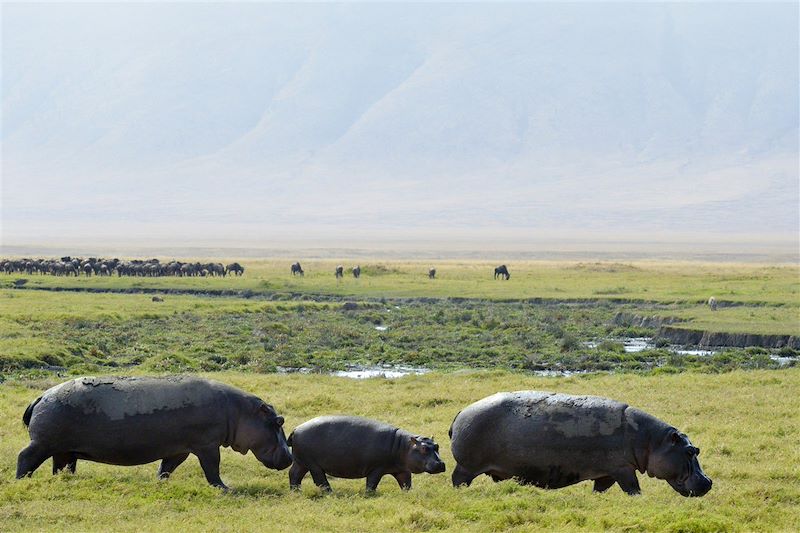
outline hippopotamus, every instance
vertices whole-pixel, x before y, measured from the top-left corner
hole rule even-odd
[[[193,377],[137,378],[115,377],[105,378],[81,377],[51,388],[29,405],[22,417],[32,441],[18,456],[16,478],[30,476],[47,458],[52,457],[54,474],[65,468],[74,473],[78,459],[117,465],[139,465],[161,460],[157,477],[166,478],[192,453],[198,457],[206,478],[211,485],[227,489],[219,475],[220,446],[230,447],[243,454],[252,451],[256,458],[268,468],[280,470],[287,468],[292,461],[282,426],[285,420],[272,407],[256,396],[222,383]]]
[[[473,403],[457,414],[450,429],[452,451],[457,464],[452,475],[453,486],[468,485],[480,474],[487,474],[497,481],[514,478],[521,483],[554,489],[593,479],[595,491],[604,492],[616,483],[627,493],[632,495],[641,493],[636,471],[667,481],[682,496],[702,496],[710,490],[712,482],[704,473],[698,461],[700,450],[691,443],[686,435],[670,425],[642,411],[623,403],[595,396],[577,396],[533,391],[500,392]]]
[[[294,461],[289,472],[290,489],[299,489],[303,478],[310,471],[315,484],[327,491],[332,490],[325,474],[348,479],[366,478],[366,491],[375,491],[383,475],[390,474],[395,478],[401,488],[407,490],[411,488],[411,474],[426,472],[434,474],[444,472],[445,466],[438,453],[439,447],[432,439],[419,436],[382,422],[353,416],[321,416],[303,423],[290,434],[288,442],[292,448]]]

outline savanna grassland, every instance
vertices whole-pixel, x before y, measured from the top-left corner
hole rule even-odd
[[[0,524],[2,531],[47,530],[94,531],[163,531],[186,530],[231,531],[574,531],[794,531],[800,517],[800,395],[800,368],[775,371],[736,371],[717,375],[692,373],[670,375],[595,374],[545,379],[508,371],[468,371],[411,376],[395,380],[375,379],[356,381],[331,376],[219,373],[206,375],[238,386],[269,400],[287,418],[287,429],[322,413],[351,413],[389,421],[412,431],[437,437],[449,472],[439,475],[415,475],[413,490],[404,494],[390,477],[384,479],[375,495],[366,495],[362,480],[330,479],[335,493],[325,496],[306,478],[301,493],[289,493],[287,471],[268,471],[250,455],[245,457],[223,448],[222,477],[233,490],[226,495],[207,485],[196,460],[191,458],[165,483],[155,480],[156,465],[117,467],[79,461],[77,473],[51,476],[47,462],[29,479],[13,481],[16,454],[28,441],[20,417],[26,405],[56,380],[10,381],[0,386]],[[454,490],[448,479],[454,465],[446,432],[453,417],[463,406],[498,390],[535,389],[608,396],[631,403],[686,431],[701,451],[700,461],[715,485],[704,498],[682,498],[664,482],[641,476],[642,496],[628,497],[616,486],[604,494],[593,494],[589,482],[551,491],[504,482],[496,484],[483,475],[470,488]]]
[[[405,531],[604,530],[712,531],[794,530],[800,518],[800,411],[798,351],[792,348],[724,348],[711,355],[678,354],[659,333],[662,320],[671,327],[737,334],[800,336],[800,268],[735,264],[509,262],[510,281],[492,280],[493,264],[471,261],[437,261],[437,280],[427,279],[428,263],[361,261],[362,278],[334,280],[333,269],[340,261],[303,261],[304,278],[289,275],[290,260],[243,261],[243,278],[175,278],[62,277],[0,274],[0,530],[149,530]],[[287,473],[266,470],[253,458],[223,450],[222,477],[235,490],[225,495],[207,486],[196,460],[188,460],[167,483],[155,481],[155,466],[116,467],[80,462],[77,474],[52,477],[47,463],[30,479],[13,482],[16,454],[28,441],[21,417],[24,407],[48,387],[76,375],[135,374],[198,373],[242,387],[267,399],[287,418],[287,430],[319,414],[348,413],[378,418],[438,439],[449,473],[415,476],[413,491],[403,494],[390,477],[384,480],[376,496],[364,494],[363,481],[332,480],[334,495],[322,495],[307,478],[301,495],[289,493]],[[454,415],[467,404],[497,391],[527,388],[607,396],[638,406],[686,431],[702,452],[700,459],[715,488],[704,498],[684,499],[663,482],[642,478],[642,497],[629,498],[617,488],[598,496],[587,483],[552,492],[483,478],[466,490],[453,490],[448,480],[453,465],[446,431]],[[425,375],[357,381],[325,374],[352,365],[413,365],[435,370]],[[639,352],[626,351],[622,338],[652,337],[651,346]],[[543,378],[535,371],[577,371],[589,373]],[[712,294],[721,303],[715,312],[704,304]],[[279,373],[300,367],[311,374]]]

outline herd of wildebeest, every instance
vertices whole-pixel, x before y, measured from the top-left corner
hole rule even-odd
[[[160,277],[165,276],[188,277],[202,276],[209,277],[233,275],[242,276],[245,269],[237,262],[226,265],[219,263],[184,262],[175,260],[163,263],[157,259],[139,260],[129,260],[94,258],[75,258],[67,256],[59,259],[8,259],[0,260],[0,272],[8,274],[19,273],[32,274],[47,274],[59,276],[107,276]]]
[[[261,398],[223,383],[193,377],[175,376],[166,378],[82,377],[52,387],[28,406],[22,417],[32,441],[18,456],[16,478],[28,477],[46,460],[52,457],[54,474],[64,469],[74,473],[79,459],[117,465],[139,465],[161,460],[157,477],[166,479],[191,454],[197,456],[208,483],[227,490],[220,476],[220,446],[229,447],[243,454],[250,452],[267,468],[282,470],[289,467],[289,488],[298,489],[307,473],[322,490],[331,491],[327,476],[366,480],[367,491],[374,491],[384,475],[392,475],[403,489],[410,489],[412,473],[443,473],[447,469],[434,439],[421,436],[384,422],[348,415],[319,416],[301,424],[286,438],[283,417]],[[473,403],[456,413],[448,432],[456,465],[451,476],[453,487],[467,486],[482,473],[497,481],[513,479],[521,483],[554,489],[592,479],[595,491],[602,492],[617,484],[629,495],[640,493],[637,472],[667,481],[682,496],[704,496],[713,485],[698,462],[700,450],[678,429],[632,406],[605,398],[530,391],[500,392]]]
[[[66,256],[59,259],[32,259],[28,258],[16,259],[0,259],[0,272],[8,274],[19,273],[32,274],[47,274],[59,276],[105,276],[160,277],[165,276],[188,277],[224,277],[228,275],[242,276],[245,268],[237,262],[224,265],[218,262],[185,262],[173,260],[163,263],[158,259],[136,260],[128,260],[96,258],[83,258]],[[494,279],[510,280],[510,274],[506,265],[500,265],[494,269]],[[290,268],[291,275],[304,276],[305,272],[299,262],[294,262]],[[344,277],[344,265],[337,265],[334,272],[335,278],[340,279]],[[355,279],[361,276],[360,264],[349,269]],[[431,267],[428,272],[428,278],[436,279],[436,269]]]

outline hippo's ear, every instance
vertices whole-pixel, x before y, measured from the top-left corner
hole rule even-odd
[[[419,445],[420,441],[420,435],[410,436],[410,441],[413,446],[415,446]]]
[[[673,430],[670,434],[669,438],[671,443],[675,445],[682,443],[682,438],[679,432],[675,430]]]

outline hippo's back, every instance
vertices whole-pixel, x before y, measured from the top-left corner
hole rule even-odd
[[[228,424],[231,394],[243,394],[235,389],[219,383],[191,377],[147,378],[105,378],[85,377],[69,381],[47,390],[31,410],[29,430],[32,441],[55,450],[68,450],[90,460],[115,464],[141,464],[186,451],[199,442],[227,442],[230,438]]]
[[[472,471],[496,471],[512,476],[524,476],[525,471],[538,468],[560,466],[573,469],[581,476],[598,462],[617,460],[623,450],[625,404],[600,397],[571,395],[532,391],[519,391],[495,394],[472,404],[458,414],[451,425],[452,452],[457,462]]]
[[[224,385],[198,378],[178,376],[165,378],[135,377],[115,377],[107,378],[85,377],[75,379],[56,386],[46,391],[34,412],[34,416],[51,407],[71,408],[79,411],[86,416],[99,415],[111,420],[120,420],[127,417],[151,414],[160,411],[170,411],[188,407],[209,406],[219,402],[219,391]]]

